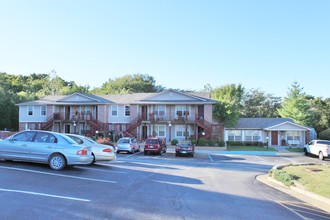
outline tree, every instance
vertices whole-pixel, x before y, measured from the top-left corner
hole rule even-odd
[[[91,92],[95,94],[120,94],[135,93],[139,93],[158,92],[163,90],[164,88],[160,86],[155,85],[155,81],[153,77],[146,74],[135,74],[133,75],[126,75],[120,78],[118,78],[114,80],[110,79],[99,88],[92,90]]]
[[[264,92],[257,89],[252,89],[244,95],[243,100],[243,107],[241,110],[241,117],[253,117],[251,118],[260,117],[278,117],[279,115],[277,111],[280,106],[281,101],[281,97],[275,97],[271,94],[267,94]]]
[[[311,102],[309,100],[307,95],[303,92],[303,87],[302,89],[298,83],[299,82],[294,82],[288,92],[282,103],[281,104],[281,108],[278,109],[278,112],[281,117],[286,118],[291,118],[297,123],[302,125],[314,127],[316,123],[317,118],[317,114],[315,112],[312,108]]]
[[[244,89],[241,84],[240,84],[236,86],[235,84],[232,84],[223,86],[217,88],[212,91],[212,98],[217,100],[218,101],[215,106],[213,112],[213,116],[217,119],[223,122],[226,127],[230,127],[234,126],[239,118],[240,114],[241,103],[244,92]]]

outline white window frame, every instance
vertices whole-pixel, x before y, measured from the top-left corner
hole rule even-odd
[[[191,113],[191,106],[181,105],[177,105],[175,108],[175,116],[178,117],[179,117],[178,111],[179,112],[181,112],[181,117],[185,117],[185,114],[183,113],[188,112],[188,117],[190,117]]]
[[[244,141],[248,141],[255,142],[259,141],[259,130],[245,130],[244,133]]]
[[[228,130],[228,141],[242,141],[242,130]]]
[[[154,131],[156,132],[158,137],[164,137],[165,139],[166,135],[166,126],[164,125],[155,125],[154,127]]]
[[[118,115],[118,105],[115,105],[111,106],[111,116],[117,117]]]
[[[34,106],[27,106],[27,115],[30,116],[34,116]],[[31,115],[30,113],[31,111]]]
[[[40,115],[42,116],[46,116],[47,114],[47,107],[48,106],[44,105],[40,107]]]
[[[287,131],[286,134],[287,137],[287,141],[293,140],[296,141],[301,141],[302,138],[301,133],[300,131]]]
[[[156,118],[163,117],[166,115],[166,106],[164,105],[156,105],[154,108],[154,114]]]
[[[175,128],[175,136],[179,138],[185,138],[185,125],[176,125]],[[187,133],[188,133],[187,137],[190,137],[190,132],[188,127],[187,129]]]

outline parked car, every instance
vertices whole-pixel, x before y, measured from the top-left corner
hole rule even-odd
[[[195,152],[194,149],[195,151],[195,145],[190,141],[183,141],[179,143],[176,146],[175,152],[175,156],[187,155],[193,157]]]
[[[144,155],[150,154],[150,153],[162,155],[164,153],[166,153],[167,149],[166,145],[165,140],[158,138],[147,138],[144,145]]]
[[[304,151],[306,156],[310,154],[318,156],[320,160],[323,160],[325,157],[330,158],[330,141],[326,140],[313,140],[307,145],[305,145]]]
[[[15,134],[0,142],[0,159],[19,161],[23,161],[48,164],[52,170],[62,170],[68,165],[85,165],[90,164],[93,160],[92,152],[90,147],[78,144],[68,137],[66,135],[54,132],[34,130],[27,130]]]
[[[83,136],[75,134],[65,134],[79,144],[82,145],[91,147],[93,159],[92,163],[94,163],[100,161],[112,161],[116,160],[115,148],[109,145],[100,144],[90,138]]]
[[[124,138],[120,138],[117,142],[117,153],[125,151],[124,152],[132,153],[139,152],[140,150],[140,146],[138,142],[135,138],[129,137],[122,137]]]

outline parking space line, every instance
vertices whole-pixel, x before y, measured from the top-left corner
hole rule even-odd
[[[211,162],[215,162],[214,161],[211,155],[209,154],[208,156],[211,161]]]
[[[82,169],[92,170],[104,172],[115,173],[123,174],[127,174],[127,172],[120,171],[116,171],[108,170],[100,169],[88,167],[84,167],[80,166],[82,167],[78,167]],[[99,164],[103,166],[107,166],[106,164],[98,163]]]
[[[86,202],[90,202],[91,200],[86,199],[82,199],[73,197],[60,196],[56,195],[41,193],[40,193],[28,191],[15,190],[9,189],[0,188],[0,191],[9,192],[20,193],[33,195],[49,197],[56,198],[71,200]]]
[[[63,174],[49,173],[41,171],[29,170],[27,169],[17,168],[2,166],[0,166],[1,170],[2,169],[16,170],[21,171],[34,173],[41,174],[55,176],[63,177],[68,178],[84,180],[91,181],[99,182],[110,183],[118,183],[114,181],[113,181],[97,179],[91,178],[81,177],[66,175]]]

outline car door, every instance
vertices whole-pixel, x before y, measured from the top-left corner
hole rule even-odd
[[[48,160],[49,155],[56,151],[57,147],[57,139],[53,134],[45,132],[37,132],[36,136],[33,142],[30,143],[29,148],[30,159],[33,161],[40,162],[47,162]]]
[[[17,134],[11,137],[10,139],[3,141],[3,145],[1,154],[2,154],[4,158],[9,159],[25,160],[29,160],[29,147],[34,138],[37,132],[33,131],[25,131]]]
[[[316,153],[317,149],[316,151],[316,145],[315,147],[316,142],[314,141],[312,141],[309,143],[310,153],[315,154],[318,154],[318,152]]]

